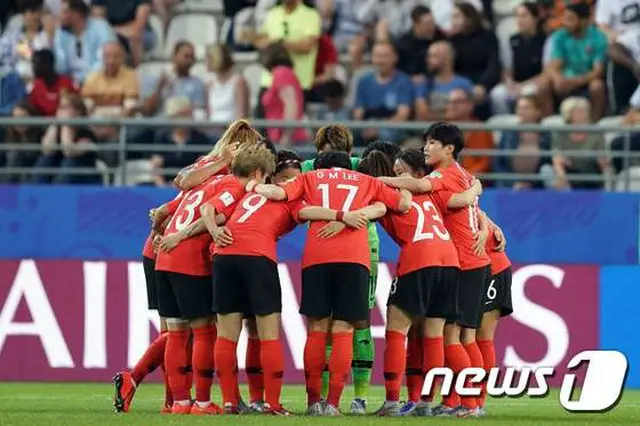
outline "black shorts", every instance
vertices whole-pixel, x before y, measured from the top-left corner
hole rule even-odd
[[[491,276],[489,282],[486,293],[484,312],[499,310],[501,316],[507,316],[513,314],[513,309],[511,293],[512,275],[512,271],[511,267],[509,267],[497,274]]]
[[[476,329],[480,327],[484,310],[485,297],[489,282],[490,274],[490,268],[488,266],[469,270],[460,271],[458,283],[458,317],[457,322],[461,327]]]
[[[455,267],[427,267],[398,277],[393,281],[387,305],[394,305],[414,317],[443,318],[451,322],[457,320],[457,301],[459,268]]]
[[[311,318],[324,318],[331,317],[336,320],[340,320],[350,322],[367,320],[369,316],[368,300],[369,282],[369,271],[365,266],[354,263],[328,263],[306,267],[302,271],[302,292],[300,313]]]
[[[158,303],[157,286],[155,276],[155,260],[147,257],[143,256],[143,266],[145,278],[147,292],[148,310],[158,310]]]
[[[158,311],[160,316],[166,318],[181,318],[191,320],[211,316],[213,312],[211,304],[213,289],[212,291],[211,276],[196,276],[164,271],[156,271],[156,280],[158,292]]]
[[[248,317],[266,315],[282,311],[281,292],[277,264],[267,257],[259,256],[233,255],[216,255],[213,260],[213,307],[218,314],[243,313]]]

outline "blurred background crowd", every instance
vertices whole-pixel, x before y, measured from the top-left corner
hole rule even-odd
[[[640,0],[556,1],[482,0],[126,0],[4,0],[0,2],[0,116],[196,119],[203,124],[196,128],[135,126],[126,132],[126,143],[148,145],[148,149],[127,153],[125,161],[148,171],[134,183],[167,184],[169,180],[156,171],[187,166],[214,144],[224,128],[216,126],[243,117],[301,121],[300,129],[265,128],[266,136],[278,146],[301,147],[313,144],[313,129],[303,127],[306,120],[401,122],[448,120],[465,123],[553,125],[548,131],[466,131],[467,149],[516,151],[511,156],[487,155],[464,156],[461,163],[472,172],[535,175],[535,179],[512,179],[496,182],[496,186],[523,188],[603,188],[603,181],[571,182],[570,174],[616,175],[623,167],[621,160],[602,155],[570,157],[563,152],[609,152],[622,150],[625,144],[640,152],[640,131],[633,132],[640,122]],[[118,127],[14,126],[0,128],[1,144],[40,143],[39,151],[0,150],[0,166],[19,172],[0,175],[2,182],[110,183],[99,170],[125,166],[116,154],[94,149],[100,143],[119,142]],[[389,127],[357,130],[357,147],[377,139],[390,140],[405,147],[420,145],[420,132]],[[557,127],[564,124],[630,126],[630,141],[614,133],[558,132]],[[97,174],[29,174],[32,167],[55,169],[97,168]],[[183,148],[187,146],[203,146],[201,153]],[[170,144],[170,151],[155,148]]]

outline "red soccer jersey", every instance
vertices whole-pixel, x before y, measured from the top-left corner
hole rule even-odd
[[[278,239],[295,228],[298,223],[299,212],[305,204],[300,200],[289,202],[280,202],[270,201],[258,194],[247,194],[239,203],[231,217],[225,224],[233,236],[233,244],[226,247],[215,247],[213,254],[230,255],[264,256],[277,263],[276,244]]]
[[[199,169],[219,160],[221,156],[208,157],[210,156],[203,156],[194,163],[193,170]],[[215,176],[226,175],[230,173],[229,166],[225,166],[215,174]]]
[[[156,259],[156,253],[153,248],[153,231],[151,231],[146,241],[143,250],[143,256],[150,259]],[[183,194],[182,190],[173,200],[177,200],[181,198]],[[174,210],[171,214],[175,211],[175,207]]]
[[[396,273],[399,276],[428,267],[441,266],[448,266],[459,267],[458,255],[450,235],[444,225],[441,212],[446,207],[446,203],[453,193],[441,191],[441,197],[433,197],[429,194],[420,194],[414,195],[410,210],[405,214],[393,212],[384,216],[381,220],[381,224],[393,239],[400,247],[400,253]]]
[[[400,192],[386,186],[380,181],[367,175],[346,169],[335,168],[317,170],[302,174],[283,185],[290,201],[302,198],[311,206],[320,206],[345,212],[357,210],[365,207],[376,201],[380,201],[392,210],[397,210],[401,199]],[[328,263],[358,263],[370,269],[370,258],[368,244],[368,235],[366,227],[361,229],[346,228],[336,236],[328,239],[321,239],[317,237],[317,231],[327,223],[320,221],[314,221],[309,227],[302,262],[302,267]]]
[[[477,202],[468,207],[459,209],[449,209],[443,210],[445,226],[450,232],[457,250],[460,263],[461,270],[470,270],[489,265],[490,261],[488,255],[478,256],[473,253],[473,245],[475,241],[475,235],[479,229],[479,210]],[[455,162],[449,166],[435,170],[427,177],[433,185],[434,197],[439,197],[438,192],[442,190],[454,193],[460,193],[471,188],[473,176],[461,167],[459,163]]]
[[[153,232],[151,232],[146,240],[143,250],[143,256],[150,259],[154,259],[154,261],[156,257],[156,253],[153,249]]]
[[[229,218],[237,202],[244,194],[244,186],[233,176],[229,175],[224,177],[216,176],[210,178],[202,184],[186,192],[180,200],[176,199],[168,204],[169,212],[176,210],[164,234],[167,235],[182,230],[201,217],[200,208],[204,203],[210,203],[215,209],[217,214],[223,214]],[[160,251],[157,256],[156,263],[156,270],[180,273],[189,275],[204,276],[211,274],[211,258],[209,254],[209,245],[212,239],[208,231],[184,240],[169,252]]]
[[[510,260],[504,251],[498,251],[496,248],[498,243],[495,237],[495,227],[491,226],[489,228],[489,236],[485,245],[487,253],[490,259],[491,263],[491,274],[494,275],[498,274],[506,269],[511,266]]]

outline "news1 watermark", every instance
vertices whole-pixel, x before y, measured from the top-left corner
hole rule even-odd
[[[579,395],[576,399],[572,397],[577,388],[576,374],[570,373],[565,374],[560,387],[559,402],[568,412],[604,412],[613,408],[619,401],[623,394],[628,368],[628,361],[623,353],[613,350],[587,350],[577,354],[567,363],[567,370],[574,371],[583,363],[588,363],[583,384]],[[483,368],[468,368],[456,375],[451,369],[444,367],[430,370],[425,377],[422,393],[424,395],[430,394],[435,388],[437,382],[441,380],[441,395],[446,396],[454,389],[461,396],[479,396],[482,390],[479,384],[486,380],[486,394],[496,397],[521,397],[525,395],[532,397],[542,397],[547,395],[549,391],[548,378],[553,377],[555,373],[554,367],[526,368],[517,369],[513,367],[491,369],[488,375]],[[501,372],[503,377],[500,383]]]

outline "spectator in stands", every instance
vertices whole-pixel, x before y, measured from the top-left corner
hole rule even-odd
[[[57,71],[61,74],[71,75],[77,85],[81,85],[89,73],[102,68],[102,50],[105,45],[116,40],[116,35],[104,19],[89,17],[89,8],[83,0],[63,0],[62,4],[61,19],[61,25],[69,30],[58,29],[55,34],[54,49]]]
[[[49,47],[51,43],[51,40],[43,25],[43,0],[18,0],[17,5],[17,10],[20,14],[22,18],[20,24],[13,28],[8,28],[0,41],[0,48],[1,62],[12,67],[22,76],[28,78],[32,78],[31,61],[32,53],[37,50]],[[53,35],[54,27],[48,26],[49,34]]]
[[[339,59],[337,50],[331,38],[328,34],[322,34],[319,40],[315,68],[315,75],[311,94],[307,100],[311,102],[322,102],[322,86],[329,81],[333,80],[336,76],[336,65]]]
[[[431,9],[433,12],[434,19],[436,24],[445,34],[450,35],[453,29],[453,20],[452,18],[456,1],[452,0],[432,0],[429,4]],[[471,4],[478,12],[478,13],[482,15],[484,10],[486,16],[492,15],[491,7],[488,14],[483,5],[486,0],[468,0],[467,3]]]
[[[451,92],[454,90],[459,89],[469,93],[473,93],[473,83],[468,79],[454,73],[454,53],[451,44],[447,41],[439,41],[432,44],[428,51],[427,58],[428,76],[424,82],[417,83],[415,87],[415,110],[417,119],[423,121],[438,121],[444,119]]]
[[[273,44],[261,51],[261,62],[264,67],[271,75],[271,85],[261,96],[260,101],[267,120],[302,120],[304,116],[304,94],[300,83],[293,69],[293,64],[285,47],[281,44]],[[303,143],[309,141],[309,136],[305,128],[286,129],[276,128],[268,128],[267,132],[268,138],[274,143],[278,143],[282,147],[286,147],[294,143]]]
[[[322,91],[324,98],[324,104],[318,115],[318,119],[337,122],[346,121],[350,120],[350,110],[345,106],[346,88],[339,80],[334,79],[325,83],[322,87]]]
[[[375,40],[391,42],[397,41],[400,37],[412,28],[412,13],[415,8],[423,3],[421,0],[387,0],[383,1],[378,1],[377,10],[377,22],[375,30]]]
[[[113,41],[103,47],[103,65],[102,69],[89,74],[81,91],[82,95],[88,102],[91,107],[92,116],[103,118],[114,118],[131,115],[138,103],[140,91],[139,86],[139,80],[136,72],[124,64],[125,60],[125,55],[122,45],[117,41]],[[101,141],[113,140],[117,134],[117,128],[109,127],[102,127],[94,129]]]
[[[3,141],[10,144],[32,144],[40,142],[44,133],[41,128],[37,126],[24,126],[16,125],[8,128],[6,137]],[[4,164],[6,168],[30,168],[35,164],[40,154],[36,151],[28,151],[15,150],[4,152]],[[39,115],[38,111],[33,108],[28,102],[22,101],[13,108],[12,116],[16,118],[25,118]],[[15,174],[0,174],[0,182],[5,183],[21,183],[28,180],[28,173],[17,173]]]
[[[155,34],[149,25],[149,17],[151,13],[151,7],[150,0],[92,0],[92,15],[105,19],[112,25],[120,40],[124,45],[126,50],[131,56],[131,62],[134,67],[138,65],[142,62],[144,52],[152,50],[157,42]]]
[[[460,89],[454,89],[450,91],[445,117],[447,120],[459,123],[478,123],[479,121],[473,115],[474,108],[473,95],[471,91]],[[468,150],[490,150],[494,148],[493,138],[491,132],[475,130],[468,130],[464,132],[465,142],[465,153]],[[491,157],[487,156],[471,156],[465,155],[461,161],[463,167],[473,174],[491,172]]]
[[[576,132],[566,133],[558,132],[553,135],[551,145],[554,152],[552,163],[555,176],[554,187],[560,189],[572,188],[577,189],[599,189],[603,187],[602,182],[584,181],[569,182],[566,176],[572,174],[599,174],[609,170],[610,164],[606,157],[602,156],[598,158],[582,157],[573,157],[563,154],[564,151],[597,151],[604,152],[605,145],[602,133]],[[569,97],[562,102],[560,109],[565,122],[570,125],[587,125],[591,123],[591,106],[587,99],[580,97]]]
[[[319,13],[314,9],[305,5],[301,0],[282,0],[281,4],[269,10],[261,33],[255,44],[258,49],[262,50],[273,43],[281,42],[288,52],[294,67],[295,73],[303,90],[307,92],[312,88],[314,80],[318,41],[321,34],[321,19]],[[271,76],[264,71],[261,81],[262,91],[266,90],[271,84]]]
[[[543,166],[549,165],[550,160],[538,152],[550,150],[551,138],[549,132],[532,132],[504,131],[500,137],[499,147],[500,151],[515,151],[522,155],[494,157],[493,166],[494,172],[505,174],[509,173],[532,174],[539,174]],[[541,118],[541,110],[537,97],[524,95],[518,98],[515,111],[520,124],[531,125],[539,125]],[[541,179],[528,180],[513,180],[497,182],[500,186],[520,189],[543,188],[543,183]]]
[[[64,172],[69,172],[76,168],[95,168],[96,156],[94,146],[98,139],[88,127],[69,126],[65,125],[59,126],[52,124],[48,128],[42,140],[42,152],[34,167],[41,168],[60,168]],[[62,97],[56,116],[61,119],[87,117],[88,112],[83,100],[80,96],[72,95]],[[99,176],[91,174],[74,175],[70,173],[55,174],[57,183],[99,183]],[[36,183],[46,183],[52,181],[52,175],[44,174],[33,174],[32,181]]]
[[[0,58],[0,116],[7,116],[11,115],[15,106],[26,97],[26,87],[20,75],[9,67],[4,65]]]
[[[433,42],[443,39],[444,35],[437,27],[430,9],[422,5],[418,5],[411,12],[412,29],[400,37],[396,43],[396,49],[398,52],[398,69],[413,77],[414,83],[423,82],[427,71],[427,67],[425,59],[428,51]]]
[[[517,22],[518,32],[510,37],[502,47],[503,82],[492,89],[491,93],[492,113],[497,114],[511,114],[516,100],[523,94],[539,96],[543,116],[551,115],[553,108],[553,101],[550,91],[550,82],[543,72],[543,53],[547,37],[541,26],[538,4],[526,2],[519,5],[515,11]]]
[[[333,17],[333,28],[332,37],[340,53],[346,53],[348,49],[355,49],[361,51],[365,49],[372,34],[372,29],[376,20],[378,0],[318,0],[318,7],[322,12],[324,17]]]
[[[195,49],[192,43],[185,41],[178,41],[174,47],[172,59],[172,72],[169,74],[163,74],[157,77],[142,79],[143,85],[142,91],[144,99],[140,112],[147,116],[153,116],[162,113],[165,101],[170,98],[184,96],[190,99],[190,103],[193,108],[206,110],[207,101],[206,98],[206,88],[203,82],[197,77],[191,74],[191,70],[195,62]]]
[[[584,3],[590,6],[595,2],[591,0],[536,0],[539,6],[542,23],[546,34],[549,35],[555,31],[563,27],[564,23],[564,13],[567,5],[579,3]]]
[[[452,16],[452,27],[450,40],[454,48],[455,56],[455,69],[456,73],[471,80],[474,84],[473,93],[473,98],[476,105],[476,116],[483,120],[490,116],[490,106],[488,102],[488,95],[491,90],[500,80],[500,66],[498,42],[494,32],[484,27],[482,17],[476,8],[470,4],[465,2],[456,4]]]
[[[210,80],[208,83],[208,116],[210,121],[217,122],[226,122],[230,123],[241,118],[247,117],[249,113],[249,89],[246,81],[240,72],[234,69],[234,63],[231,50],[227,45],[221,44],[217,44],[207,48],[207,67],[210,74]],[[223,129],[219,129],[217,133],[221,134]]]
[[[613,87],[609,87],[609,95],[614,106],[615,113],[621,113],[627,109],[631,100],[635,96],[640,96],[640,28],[632,28],[617,36],[615,42],[609,45],[609,56],[613,62],[609,75],[607,79]],[[640,15],[640,5],[638,12]],[[634,95],[634,92],[639,94]]]
[[[590,22],[590,7],[583,3],[568,5],[564,13],[564,27],[556,32],[551,37],[551,61],[548,67],[555,93],[562,99],[574,96],[583,96],[591,99],[593,118],[598,119],[603,116],[606,99],[605,87],[603,79],[607,50],[607,40],[604,33]]]
[[[201,146],[203,151],[207,150],[211,145],[211,141],[208,136],[195,128],[181,127],[172,127],[171,129],[160,133],[155,142],[159,145],[171,145],[175,148],[169,150],[163,149],[152,156],[151,160],[153,168],[157,171],[164,169],[176,169],[176,173],[169,176],[163,176],[157,175],[155,181],[158,186],[162,186],[167,182],[172,182],[178,170],[194,163],[203,154],[199,152],[184,150],[185,147],[196,147]],[[169,119],[193,119],[193,109],[189,98],[183,96],[169,98],[165,105],[164,116]]]
[[[355,107],[353,114],[355,120],[368,120],[396,122],[404,122],[409,120],[413,101],[413,87],[410,77],[396,68],[398,58],[393,44],[386,42],[378,42],[374,47],[372,53],[372,62],[376,70],[366,75],[357,81]],[[395,141],[400,141],[403,132],[392,129],[365,129],[360,134],[363,143],[367,143],[375,139],[383,139]]]
[[[32,57],[32,64],[34,75],[33,85],[29,97],[30,103],[38,115],[54,117],[58,109],[61,96],[76,93],[77,89],[73,81],[67,76],[58,74],[55,70],[55,57],[51,50],[46,49],[35,52]]]

